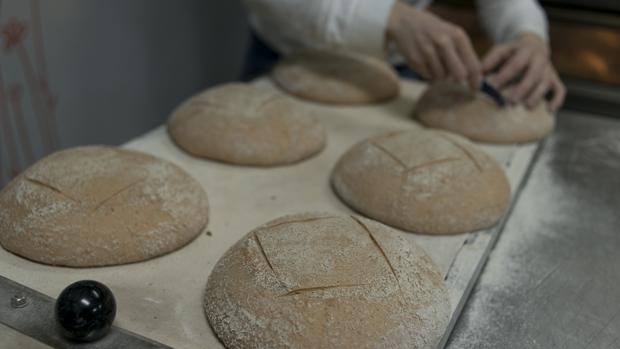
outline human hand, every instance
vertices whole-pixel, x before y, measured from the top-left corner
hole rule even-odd
[[[410,66],[424,78],[430,80],[451,79],[468,84],[471,88],[476,90],[480,87],[481,75],[480,62],[465,31],[459,27],[447,22],[432,14],[417,9],[400,1],[396,1],[393,7],[388,21],[387,32],[388,37],[394,41],[397,47]]]
[[[548,105],[550,110],[554,111],[562,105],[566,94],[566,90],[550,60],[550,51],[546,43],[537,35],[530,33],[524,33],[520,37],[509,43],[497,45],[485,56],[482,62],[482,70],[484,74],[490,74],[488,80],[495,88],[501,89],[514,83],[510,92],[505,98],[514,103],[523,103],[530,109],[536,107],[543,99],[547,93],[551,92],[553,96]]]

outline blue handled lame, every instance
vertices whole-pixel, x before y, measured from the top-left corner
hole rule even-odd
[[[501,107],[505,106],[506,105],[506,101],[502,95],[496,88],[491,85],[484,79],[483,78],[481,85],[480,90],[487,95],[492,99]]]

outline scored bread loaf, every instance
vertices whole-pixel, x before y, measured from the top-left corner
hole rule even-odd
[[[305,50],[291,54],[276,65],[272,72],[272,78],[283,90],[300,98],[323,103],[342,104],[361,104],[387,101],[397,96],[400,88],[400,82],[398,76],[388,64],[376,58],[348,51]]]
[[[0,244],[7,250],[31,260],[47,264],[77,267],[103,266],[141,261],[173,251],[192,241],[208,223],[208,204],[206,195],[199,183],[174,164],[143,153],[104,146],[84,146],[56,152],[39,161],[9,183],[0,193]]]
[[[213,330],[227,348],[346,348],[435,348],[446,328],[450,309],[447,291],[442,276],[426,253],[412,241],[404,239],[392,229],[377,222],[353,216],[311,213],[286,216],[269,222],[246,235],[221,257],[208,279],[204,300],[206,316]]]
[[[490,227],[498,221],[507,209],[510,197],[510,186],[503,170],[497,162],[463,137],[442,131],[414,129],[386,134],[366,140],[354,146],[342,156],[334,168],[331,179],[334,190],[345,203],[367,216],[382,222],[411,232],[433,234],[449,234],[462,233]]]
[[[553,130],[555,122],[554,116],[548,112],[546,103],[542,103],[530,111],[523,104],[509,105],[500,108],[488,95],[478,91],[471,91],[466,87],[456,83],[441,82],[430,85],[416,103],[414,114],[421,123],[429,127],[444,129],[464,136],[475,141],[494,143],[520,143],[536,141],[542,139]]]
[[[168,130],[171,137],[181,148],[193,155],[229,163],[243,165],[278,165],[298,162],[315,154],[322,150],[325,144],[326,136],[324,129],[315,117],[280,93],[267,88],[241,83],[230,83],[208,89],[186,101],[173,112],[168,122]]]

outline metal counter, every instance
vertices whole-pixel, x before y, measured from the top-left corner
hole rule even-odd
[[[508,221],[458,322],[447,348],[620,348],[620,121],[572,112],[561,112],[556,132],[546,142]]]

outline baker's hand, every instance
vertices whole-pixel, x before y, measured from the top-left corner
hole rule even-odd
[[[482,64],[483,73],[489,74],[488,81],[497,88],[503,88],[516,82],[507,98],[514,103],[522,102],[529,108],[533,108],[542,102],[547,93],[552,92],[552,98],[549,103],[549,108],[553,111],[561,106],[566,94],[566,90],[550,60],[550,51],[547,45],[539,36],[529,33],[525,33],[510,43],[497,45],[484,57]]]
[[[478,89],[481,78],[480,62],[466,33],[460,28],[443,20],[432,14],[417,9],[400,1],[396,1],[391,11],[387,28],[387,37],[393,40],[409,65],[423,77],[429,80],[450,79],[469,84],[472,89]]]

